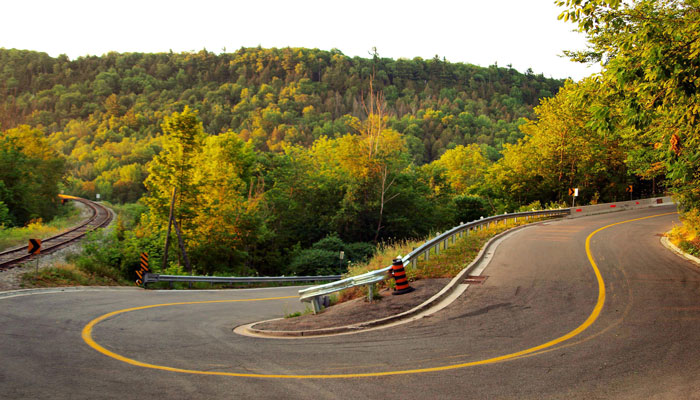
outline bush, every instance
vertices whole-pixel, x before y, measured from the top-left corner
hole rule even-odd
[[[681,213],[680,217],[682,224],[678,226],[675,226],[669,234],[669,239],[682,250],[688,253],[696,256],[700,256],[700,210],[692,209]]]
[[[339,257],[338,253],[326,250],[316,249],[307,249],[299,252],[294,256],[288,268],[288,273],[292,275],[299,276],[323,275],[330,274],[340,274],[347,271],[346,264]]]
[[[74,255],[68,257],[69,261],[75,264],[80,270],[92,275],[108,278],[114,281],[123,281],[124,277],[121,272],[121,266],[123,257],[119,243],[115,231],[108,232],[103,230],[97,230],[97,231],[89,233],[83,241],[83,249],[82,253]]]
[[[326,237],[313,244],[312,247],[314,249],[334,252],[338,253],[344,250],[346,244],[335,234]]]
[[[465,223],[480,219],[482,216],[486,218],[489,214],[486,201],[480,197],[476,196],[463,195],[459,195],[454,197],[452,201],[455,209],[455,223],[459,223],[461,222]]]
[[[373,244],[365,242],[354,242],[346,245],[345,249],[346,255],[346,259],[351,262],[356,263],[358,262],[361,263],[365,262],[372,258],[376,252],[376,248]]]
[[[292,260],[286,271],[287,274],[300,276],[315,275],[333,275],[346,273],[348,263],[365,262],[375,254],[375,248],[371,243],[359,242],[347,244],[342,241],[337,235],[333,234],[326,237],[313,244],[311,249],[302,250],[298,247],[292,254]],[[342,261],[340,258],[340,251],[344,251],[344,255]]]
[[[2,227],[7,227],[12,226],[12,221],[10,216],[9,209],[4,202],[0,201],[0,229],[2,229]]]

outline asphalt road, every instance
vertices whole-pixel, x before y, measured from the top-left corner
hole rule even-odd
[[[296,299],[271,299],[294,295],[299,288],[185,292],[159,292],[134,289],[78,291],[0,297],[0,398],[103,399],[178,398],[402,398],[519,399],[564,398],[571,399],[622,398],[700,399],[700,268],[661,247],[658,234],[668,231],[678,216],[671,214],[612,226],[593,235],[589,249],[603,281],[602,292],[585,248],[586,238],[599,228],[621,221],[672,212],[672,207],[659,208],[551,222],[519,230],[501,244],[485,273],[489,278],[481,285],[473,285],[452,305],[430,317],[394,328],[343,336],[288,340],[242,337],[231,332],[236,325],[280,316],[303,308]],[[174,303],[189,303],[136,309],[131,308]],[[126,309],[101,320],[95,318]]]

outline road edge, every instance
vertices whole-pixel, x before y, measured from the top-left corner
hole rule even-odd
[[[678,247],[669,240],[667,236],[663,236],[660,240],[662,245],[679,256],[695,263],[700,266],[700,258],[694,256],[690,254],[685,252]]]
[[[260,321],[238,326],[232,330],[236,333],[245,336],[268,338],[305,338],[362,332],[371,329],[383,328],[412,321],[432,314],[451,304],[459,295],[451,296],[458,290],[460,295],[469,285],[461,283],[469,273],[481,266],[480,272],[490,263],[491,257],[501,241],[510,235],[522,229],[542,224],[552,220],[546,220],[512,228],[500,233],[492,238],[482,247],[477,255],[470,264],[457,274],[444,288],[427,300],[415,307],[401,313],[378,319],[344,326],[318,329],[293,331],[278,331],[253,328],[258,324],[281,319],[277,318],[270,320]],[[482,261],[486,264],[482,266]]]

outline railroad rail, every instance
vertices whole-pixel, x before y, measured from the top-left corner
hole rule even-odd
[[[61,199],[76,201],[81,203],[88,207],[91,211],[91,216],[78,225],[52,237],[42,239],[41,250],[42,254],[51,253],[77,241],[88,233],[96,229],[106,227],[113,220],[113,214],[110,209],[100,204],[81,198],[65,195],[60,195]],[[23,262],[35,257],[27,253],[27,246],[21,246],[0,252],[0,271],[6,270],[17,266]]]

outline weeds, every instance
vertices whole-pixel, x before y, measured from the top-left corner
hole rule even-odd
[[[41,239],[55,235],[80,223],[81,219],[80,214],[80,210],[74,206],[65,206],[61,214],[48,223],[44,223],[41,219],[31,221],[30,223],[23,227],[19,227],[5,228],[0,224],[0,250],[4,250],[10,248],[22,245],[26,245],[30,238],[37,238]]]
[[[84,271],[72,264],[60,264],[56,266],[42,269],[37,272],[31,272],[27,273],[22,276],[22,287],[48,287],[71,286],[112,286],[125,284],[122,280],[117,280]]]
[[[684,251],[695,256],[700,256],[700,211],[696,210],[684,212],[680,217],[682,224],[674,227],[669,233],[668,236],[670,241]]]
[[[299,317],[304,315],[308,315],[313,313],[313,311],[307,304],[304,311],[299,311],[291,313],[285,314],[284,318],[294,318]]]

